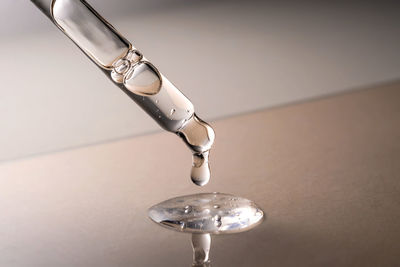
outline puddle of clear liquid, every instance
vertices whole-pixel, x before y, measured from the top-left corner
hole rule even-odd
[[[178,231],[183,232],[203,234],[216,234],[237,233],[249,230],[260,224],[264,218],[264,212],[253,202],[247,199],[223,193],[203,193],[191,195],[182,196],[164,201],[150,208],[148,212],[149,217],[155,222],[167,228]]]

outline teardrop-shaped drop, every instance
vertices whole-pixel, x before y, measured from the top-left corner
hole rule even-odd
[[[161,85],[161,77],[156,69],[151,63],[147,62],[140,62],[134,66],[129,72],[126,76],[124,80],[124,84],[127,89],[136,94],[143,96],[155,95],[160,91]]]

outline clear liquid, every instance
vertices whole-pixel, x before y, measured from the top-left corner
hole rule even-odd
[[[209,164],[209,152],[215,139],[215,134],[213,129],[207,123],[203,121],[194,114],[183,126],[178,132],[178,135],[181,137],[191,150],[193,154],[192,159],[191,179],[196,185],[203,186],[209,182],[211,174]]]
[[[247,199],[233,196],[228,194],[218,193],[203,193],[198,194],[183,196],[167,200],[156,205],[150,208],[148,212],[150,218],[155,222],[163,226],[176,231],[200,234],[214,234],[237,233],[249,230],[257,226],[263,221],[264,215],[263,211],[253,202]]]
[[[45,11],[47,15],[51,16],[54,23],[81,48],[83,52],[87,55],[126,93],[138,104],[164,129],[179,134],[193,152],[193,161],[191,173],[191,178],[194,183],[201,186],[207,184],[210,178],[210,171],[208,161],[209,152],[215,137],[214,132],[210,126],[195,115],[193,104],[170,82],[159,72],[157,68],[153,65],[107,22],[86,3],[72,0],[58,0],[51,3],[50,12]],[[42,9],[48,10],[41,5]]]
[[[169,131],[177,133],[192,151],[193,157],[191,173],[191,179],[197,185],[202,186],[208,183],[210,179],[210,170],[208,161],[209,151],[210,150],[215,138],[214,132],[210,125],[203,121],[195,114],[193,105],[178,89],[163,76],[158,71],[152,64],[145,60],[141,53],[135,49],[130,51],[122,58],[117,60],[113,65],[113,69],[110,73],[111,79],[117,84],[137,103],[165,129]]]
[[[195,267],[207,267],[211,266],[210,263],[209,255],[211,244],[211,238],[210,234],[192,234],[192,238],[193,258],[193,262],[192,266]]]
[[[160,90],[161,86],[161,77],[155,67],[150,63],[145,61],[141,61],[128,70],[128,72],[122,81],[127,89],[136,94],[143,96],[148,96],[157,94]]]
[[[201,154],[195,153],[193,155],[191,174],[191,178],[192,182],[196,184],[196,185],[203,186],[209,182],[211,174],[209,165],[208,160],[209,150]]]
[[[52,12],[53,20],[60,29],[68,36],[95,62],[103,68],[110,68],[114,61],[127,53],[131,46],[131,44],[121,36],[114,28],[95,12],[85,3],[81,1],[67,0],[58,0],[56,1],[52,1]],[[49,6],[44,9],[47,10]]]

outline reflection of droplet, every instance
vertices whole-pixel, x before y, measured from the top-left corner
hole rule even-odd
[[[170,110],[170,116],[171,116],[175,113],[175,109],[174,108]]]
[[[181,222],[180,225],[180,229],[183,230],[186,228],[186,223],[185,222]]]
[[[211,245],[211,238],[210,234],[192,234],[192,238],[193,258],[193,265],[191,266],[200,266],[204,267],[209,266],[209,253]]]
[[[214,205],[213,208],[218,209],[221,207],[218,205]]]
[[[159,102],[158,98],[157,100],[156,98],[155,103],[158,104]]]

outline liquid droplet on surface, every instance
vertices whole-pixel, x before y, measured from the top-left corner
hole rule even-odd
[[[197,233],[208,233],[215,234],[236,233],[246,231],[255,227],[261,223],[264,218],[264,214],[260,208],[253,202],[244,198],[236,197],[235,207],[232,207],[232,195],[220,193],[203,193],[199,194],[189,195],[170,199],[153,206],[148,211],[149,217],[155,222],[170,229],[182,232]],[[187,206],[191,206],[191,212],[185,212]],[[215,204],[219,206],[219,209],[214,209]],[[257,211],[261,212],[261,216],[256,215]],[[185,228],[181,227],[184,222]]]
[[[210,213],[210,209],[205,209],[204,208],[203,213],[207,215],[208,214]]]
[[[170,116],[171,116],[175,113],[175,109],[171,109],[170,112]]]
[[[139,62],[130,69],[128,73],[125,77],[123,82],[126,88],[132,92],[138,95],[144,96],[148,96],[157,94],[160,90],[161,86],[161,77],[157,70],[151,63],[147,62]]]
[[[192,207],[190,205],[186,205],[188,206],[185,206],[184,210],[185,214],[187,214],[191,212],[192,211]]]

